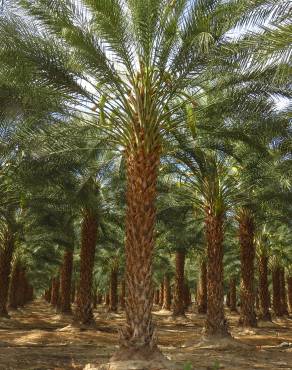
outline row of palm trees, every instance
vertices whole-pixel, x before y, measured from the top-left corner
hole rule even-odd
[[[242,297],[241,322],[245,325],[255,325],[253,284],[254,280],[255,234],[259,223],[266,221],[273,224],[273,217],[282,224],[288,224],[292,209],[285,201],[291,198],[289,144],[291,136],[287,114],[275,110],[274,97],[289,98],[287,55],[290,49],[287,33],[290,26],[285,21],[289,13],[289,4],[260,0],[252,4],[246,0],[221,2],[216,0],[140,1],[25,1],[6,6],[0,18],[0,54],[1,118],[4,142],[1,167],[4,189],[17,188],[5,196],[12,205],[12,218],[22,226],[11,234],[19,235],[19,244],[29,248],[42,246],[37,254],[46,261],[52,245],[65,248],[64,263],[60,273],[61,290],[68,293],[62,304],[64,311],[68,310],[70,273],[74,246],[80,244],[79,285],[76,303],[76,320],[83,323],[92,322],[92,295],[95,251],[98,240],[119,245],[125,235],[126,323],[121,336],[121,347],[115,358],[123,359],[137,352],[143,358],[157,352],[151,311],[154,294],[152,278],[156,239],[158,243],[176,244],[183,251],[176,258],[177,270],[182,271],[185,243],[194,243],[189,233],[180,238],[166,228],[177,226],[166,218],[169,211],[175,212],[175,202],[179,202],[183,217],[194,216],[188,231],[203,225],[206,246],[208,303],[205,335],[226,336],[228,331],[223,308],[223,267],[227,220],[238,220],[241,255]],[[177,289],[176,312],[181,313],[181,290]],[[176,274],[177,286],[184,284],[184,275]],[[111,236],[106,230],[110,222],[116,231]],[[268,24],[271,14],[277,27]],[[251,31],[250,26],[260,27],[260,32]],[[2,208],[7,213],[7,204],[3,203]],[[8,216],[2,221],[8,225]],[[239,28],[238,35],[231,34]]]
[[[258,319],[271,321],[271,309],[275,316],[280,317],[287,314],[292,307],[291,276],[289,269],[283,267],[283,260],[265,255],[258,255],[255,273],[257,289],[251,288],[256,300],[247,308],[252,312],[254,321],[241,322],[243,316],[247,321],[250,316],[244,316],[243,305],[239,303],[246,298],[239,290],[240,271],[234,272],[234,255],[227,251],[225,256],[231,259],[224,264],[225,275],[224,284],[224,294],[226,301],[226,305],[230,308],[230,312],[237,313],[239,304],[242,315],[239,319],[240,323],[249,327],[256,326],[255,315],[256,311]],[[168,256],[163,256],[164,260],[159,258],[154,270],[155,288],[154,304],[161,308],[172,311],[173,316],[184,316],[195,298],[197,313],[206,314],[208,302],[207,275],[207,266],[205,257],[194,259],[193,254],[188,255],[185,251],[178,250]],[[105,303],[109,312],[115,312],[119,309],[124,309],[125,289],[124,270],[120,255],[115,254],[109,249],[97,250],[96,270],[93,284],[94,288],[92,292],[92,309],[96,308],[96,304]],[[63,312],[62,303],[65,297],[68,297],[68,302],[75,302],[75,283],[71,285],[72,290],[69,296],[70,288],[61,291],[62,281],[62,275],[52,279],[48,289],[45,294],[46,300],[56,307],[58,311]],[[238,262],[240,251],[236,250],[236,262]],[[64,253],[64,264],[67,256]],[[189,271],[188,264],[192,267]],[[101,279],[102,274],[105,278]]]

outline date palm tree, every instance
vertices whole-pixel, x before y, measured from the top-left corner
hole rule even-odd
[[[271,315],[269,310],[270,306],[270,296],[268,278],[268,273],[270,253],[271,253],[270,248],[270,239],[266,224],[261,229],[257,234],[256,239],[256,243],[258,259],[258,270],[259,290],[260,306],[260,310],[259,319],[266,321],[271,321]]]
[[[181,106],[181,101],[187,99],[195,104],[191,94],[195,85],[199,90],[202,81],[213,79],[219,74],[235,73],[227,82],[242,80],[238,62],[243,54],[238,51],[240,42],[234,42],[225,35],[235,27],[239,20],[244,21],[256,7],[265,4],[264,0],[252,4],[246,0],[221,2],[214,0],[187,1],[143,0],[76,1],[50,0],[29,1],[23,0],[15,2],[20,6],[21,12],[11,6],[0,20],[0,56],[4,67],[6,79],[17,79],[24,89],[25,70],[37,81],[36,88],[46,86],[51,101],[58,95],[67,100],[71,116],[79,115],[82,120],[101,127],[107,133],[109,141],[123,147],[127,171],[126,260],[127,299],[126,304],[126,323],[121,336],[122,351],[116,357],[120,359],[136,356],[144,358],[157,351],[154,338],[154,327],[151,314],[153,291],[151,278],[154,243],[156,185],[161,153],[165,148],[163,140],[164,134],[180,124],[179,118],[170,119]],[[213,215],[220,218],[216,227],[212,224],[220,234],[221,215]],[[208,89],[215,89],[212,83]],[[256,19],[265,17],[260,15]]]
[[[233,218],[229,218],[227,221],[226,229],[224,247],[225,245],[224,256],[224,264],[225,284],[227,287],[227,293],[229,296],[229,308],[231,313],[237,313],[237,293],[238,283],[240,275],[240,255],[237,238],[237,226],[235,221]]]
[[[172,309],[172,313],[174,317],[184,317],[187,306],[185,298],[187,277],[186,270],[189,255],[192,250],[198,252],[203,245],[202,238],[202,224],[198,219],[197,223],[193,222],[193,215],[194,211],[192,203],[189,200],[190,194],[188,190],[180,186],[180,183],[173,173],[173,167],[164,164],[160,174],[159,181],[160,196],[157,204],[158,210],[157,241],[158,252],[168,253],[173,256],[174,274],[174,285]]]
[[[12,267],[13,255],[15,248],[21,229],[19,221],[22,213],[20,203],[20,194],[18,185],[15,180],[16,168],[18,167],[21,155],[19,155],[15,141],[15,133],[17,126],[13,120],[9,118],[0,111],[0,126],[1,130],[0,137],[0,192],[1,196],[0,207],[0,316],[9,317],[7,310],[9,286]],[[2,102],[0,96],[0,104]]]
[[[177,172],[185,185],[190,188],[193,196],[189,200],[199,208],[204,216],[207,263],[207,295],[208,299],[207,312],[207,316],[205,326],[205,332],[206,336],[213,336],[222,337],[229,335],[227,324],[225,317],[223,302],[224,297],[223,284],[224,279],[223,274],[223,255],[224,225],[226,216],[226,212],[230,207],[235,187],[222,159],[216,158],[216,154],[210,153],[204,153],[198,148],[194,148],[189,141],[187,156],[183,156],[182,152],[176,153],[179,160],[177,167]],[[180,137],[180,142],[183,146],[183,139]]]
[[[241,250],[241,316],[239,322],[241,325],[249,327],[257,327],[257,320],[255,310],[255,296],[254,275],[255,253],[256,253],[255,246],[255,226],[254,215],[252,211],[249,207],[242,207],[238,213],[239,231],[239,238]]]
[[[42,223],[46,231],[44,237],[51,231],[50,240],[64,249],[64,254],[60,274],[60,310],[64,313],[70,312],[70,303],[72,275],[72,265],[73,251],[77,243],[77,233],[80,234],[80,275],[74,320],[78,324],[89,324],[93,323],[92,300],[92,284],[95,252],[98,239],[98,232],[104,212],[106,213],[102,196],[102,188],[110,169],[113,155],[109,152],[105,153],[98,148],[101,139],[90,131],[90,126],[85,128],[77,123],[66,121],[61,125],[55,126],[50,122],[26,136],[26,140],[34,139],[34,145],[30,145],[26,152],[26,157],[19,172],[19,177],[22,182],[26,201],[31,210],[36,213],[38,226]],[[72,123],[75,129],[75,136],[71,136]],[[63,140],[59,140],[61,134]],[[76,226],[80,223],[80,229]],[[25,143],[23,138],[22,146]],[[42,147],[38,144],[42,142]]]

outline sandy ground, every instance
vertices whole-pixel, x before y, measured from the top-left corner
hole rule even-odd
[[[117,328],[124,322],[123,314],[108,314],[102,305],[95,311],[98,330],[81,330],[70,327],[71,318],[58,316],[48,304],[40,299],[22,309],[12,312],[12,319],[0,319],[0,369],[6,370],[81,369],[88,363],[100,364],[106,362],[117,348],[118,338]],[[238,315],[227,315],[233,337],[247,346],[223,347],[218,349],[202,344],[198,347],[205,316],[192,313],[187,313],[187,320],[173,322],[168,311],[154,311],[154,317],[157,324],[157,331],[159,346],[162,351],[168,358],[177,363],[182,370],[200,369],[205,370],[228,369],[237,370],[246,369],[250,370],[255,369],[292,369],[292,318],[286,318],[253,330],[243,330],[237,326]],[[291,344],[290,346],[283,344],[285,342]]]

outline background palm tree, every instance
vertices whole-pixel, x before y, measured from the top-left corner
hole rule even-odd
[[[84,141],[80,140],[81,132],[90,129],[122,153],[126,169],[127,187],[126,196],[126,280],[127,284],[126,324],[121,336],[121,350],[115,358],[147,358],[157,350],[151,313],[153,297],[152,270],[155,230],[157,182],[162,153],[170,153],[175,160],[174,166],[178,179],[191,187],[193,196],[188,205],[190,210],[195,202],[205,220],[208,262],[208,303],[207,332],[211,334],[227,334],[223,308],[223,238],[226,215],[235,187],[226,165],[234,162],[227,155],[240,157],[246,148],[263,147],[254,132],[265,127],[270,134],[264,143],[267,151],[273,137],[280,134],[283,147],[289,145],[288,118],[276,115],[270,96],[289,96],[287,85],[280,77],[279,71],[284,69],[285,60],[268,66],[251,68],[251,63],[255,58],[250,51],[256,51],[259,40],[270,35],[270,29],[262,35],[241,35],[236,41],[227,35],[237,26],[249,22],[253,25],[268,18],[275,10],[263,1],[219,2],[215,0],[165,2],[161,0],[94,1],[84,0],[80,2],[55,0],[29,1],[23,0],[8,8],[0,19],[0,54],[2,65],[0,73],[1,93],[5,115],[11,108],[16,123],[26,124],[26,130],[30,132],[25,142],[23,130],[17,137],[24,147],[34,137],[32,131],[38,127],[45,132],[32,154],[25,150],[24,154],[45,158],[43,144],[67,132],[66,150],[61,142],[57,142],[63,154],[67,149],[71,154],[83,148]],[[81,279],[77,305],[78,320],[84,322],[92,320],[92,275],[95,249],[103,206],[98,166],[80,167],[73,161],[69,171],[76,190],[63,196],[72,203],[83,217],[81,263],[80,269]],[[280,217],[286,217],[291,210],[288,206]],[[274,131],[272,123],[281,123],[280,129]],[[64,173],[59,179],[68,184]],[[62,154],[56,159],[68,161]],[[239,142],[244,143],[243,150],[237,146]],[[190,143],[185,135],[190,130]],[[269,84],[272,76],[276,84]],[[286,149],[280,149],[282,156]]]

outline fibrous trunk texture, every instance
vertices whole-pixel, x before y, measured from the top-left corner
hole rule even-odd
[[[159,305],[160,292],[159,289],[157,289],[155,290],[154,299],[154,303],[155,305]]]
[[[111,271],[110,276],[110,288],[109,311],[114,312],[116,312],[118,307],[118,273],[117,269],[113,268]]]
[[[75,281],[73,281],[71,289],[71,303],[74,303],[75,302],[76,292],[76,286]]]
[[[205,314],[207,313],[207,266],[206,261],[202,261],[201,263],[200,270],[200,276],[198,292],[197,298],[198,302],[198,313]]]
[[[9,282],[11,270],[11,264],[14,247],[13,235],[9,228],[4,232],[3,239],[3,244],[0,248],[0,317],[9,317],[7,310],[8,296],[9,286]]]
[[[20,266],[21,268],[19,261],[15,261],[12,271],[11,275],[9,293],[9,308],[12,309],[17,309],[18,307],[18,296],[17,298],[18,289],[20,282]]]
[[[207,316],[205,324],[205,336],[213,336],[220,337],[229,336],[227,321],[224,314],[224,302],[223,279],[223,216],[217,215],[213,215],[209,209],[206,209],[206,216],[205,224],[206,230],[207,252],[207,295],[208,299],[207,310]]]
[[[164,290],[164,281],[162,281],[160,285],[159,300],[159,304],[162,308],[163,304]]]
[[[160,151],[158,147],[150,149],[145,147],[144,136],[144,132],[139,132],[139,146],[132,148],[126,152],[127,184],[126,240],[125,252],[126,258],[126,305],[125,309],[126,317],[126,323],[121,333],[120,344],[120,351],[113,357],[122,360],[131,357],[133,352],[143,354],[156,352],[157,348],[154,333],[154,327],[152,316],[153,297],[154,295],[152,277],[152,271],[154,244],[154,232],[156,213],[155,203],[156,197],[156,188],[158,169],[160,158]]]
[[[259,288],[260,310],[260,318],[263,320],[267,321],[271,321],[271,315],[269,311],[270,303],[268,284],[268,256],[261,254],[259,258],[258,264],[259,270]]]
[[[59,293],[60,287],[60,280],[58,276],[53,278],[52,287],[51,297],[51,301],[50,303],[55,307],[57,307],[59,301],[59,297],[60,291]]]
[[[237,312],[237,305],[236,288],[236,280],[235,278],[231,278],[229,283],[230,301],[230,307],[229,307],[231,312]]]
[[[245,327],[257,327],[257,320],[255,310],[254,277],[254,263],[255,255],[254,232],[254,225],[253,216],[248,212],[244,212],[240,215],[239,226],[240,251],[241,271],[241,283],[240,288],[241,302],[241,306],[239,324]]]
[[[273,270],[272,272],[273,292],[273,310],[275,315],[277,316],[281,316],[283,315],[282,311],[281,294],[281,284],[280,271],[280,267],[276,266]]]
[[[50,297],[49,293],[49,289],[45,290],[45,291],[43,295],[43,297],[48,303],[49,301],[49,297]]]
[[[73,250],[69,249],[64,252],[62,268],[61,267],[60,289],[60,311],[63,313],[71,313],[71,288],[72,280],[73,258]]]
[[[290,313],[292,313],[292,276],[288,276],[287,279],[288,296],[288,301],[289,305]]]
[[[287,299],[286,286],[285,275],[285,271],[283,267],[280,270],[280,276],[281,302],[281,310],[283,315],[288,315],[288,308]]]
[[[29,286],[26,274],[26,271],[24,267],[23,269],[23,278],[21,279],[22,283],[21,284],[22,290],[21,294],[22,296],[21,301],[21,305],[24,306],[27,302],[28,298],[28,294]]]
[[[120,301],[120,305],[123,310],[125,307],[125,302],[126,288],[125,279],[123,279],[121,283],[121,288]]]
[[[95,213],[89,209],[84,209],[81,231],[81,239],[80,262],[80,271],[79,286],[74,315],[74,321],[83,324],[91,324],[94,320],[92,305],[92,295],[93,275],[94,261],[97,238],[98,219]]]
[[[184,275],[185,261],[185,251],[183,250],[177,250],[175,256],[175,289],[174,293],[173,312],[173,316],[184,316],[185,314],[185,279]]]
[[[25,270],[23,266],[20,267],[19,278],[19,283],[18,285],[16,295],[17,293],[17,305],[21,307],[24,305],[25,295],[25,282],[24,284],[25,278]]]
[[[97,304],[102,304],[103,300],[103,296],[100,291],[98,291],[97,298]]]
[[[107,306],[109,306],[110,300],[110,294],[107,292],[105,295],[105,299],[104,299],[106,307]]]
[[[189,306],[190,306],[192,302],[191,293],[189,285],[187,281],[185,281],[184,288],[184,304],[185,310],[187,310]]]
[[[44,297],[47,302],[50,303],[51,299],[52,285],[52,280],[51,278],[48,289],[45,292],[45,293]]]
[[[256,289],[255,296],[255,307],[257,311],[261,308],[260,307],[259,292],[258,289]]]
[[[171,308],[171,292],[170,279],[168,275],[166,274],[164,277],[164,288],[163,305],[163,309],[168,310],[172,309]]]

